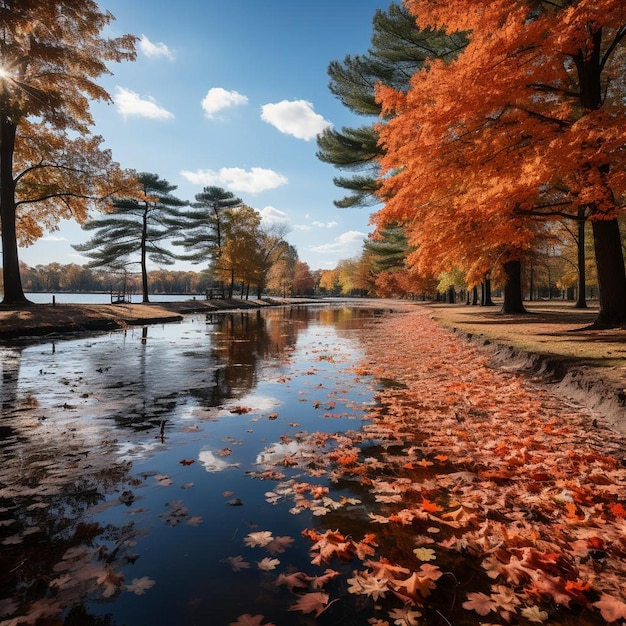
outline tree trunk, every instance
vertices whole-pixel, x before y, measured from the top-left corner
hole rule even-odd
[[[626,273],[624,267],[624,259],[621,244],[621,238],[617,219],[611,220],[593,220],[592,224],[598,283],[600,311],[593,325],[600,327],[615,327],[626,323]]]
[[[521,265],[520,261],[509,261],[502,265],[506,276],[506,280],[504,288],[504,300],[502,308],[502,313],[509,314],[523,314],[527,312],[523,304],[522,294]]]
[[[0,219],[4,289],[3,305],[22,306],[33,304],[25,298],[20,273],[17,239],[16,222],[15,185],[13,178],[13,157],[15,145],[16,125],[8,119],[5,114],[0,114]]]
[[[141,266],[142,288],[142,303],[149,303],[148,286],[147,259],[147,252],[146,248],[147,244],[147,228],[148,210],[146,207],[144,210],[142,228],[141,251]]]
[[[583,309],[587,309],[586,294],[586,275],[585,240],[585,208],[578,208],[577,231],[578,231],[577,242],[578,247],[577,252],[578,276],[578,289],[577,300],[574,308]]]
[[[478,303],[478,289],[475,285],[472,289],[472,303],[471,301],[472,306],[476,306]]]
[[[484,282],[481,285],[481,306],[494,306],[494,303],[492,299],[491,290],[491,283],[490,278],[485,278]]]

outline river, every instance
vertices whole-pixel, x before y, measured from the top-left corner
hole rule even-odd
[[[327,503],[335,510],[303,509],[295,514],[293,493],[266,495],[277,484],[308,483],[327,494],[330,482],[315,471],[315,445],[338,446],[341,433],[362,428],[363,416],[373,397],[372,380],[354,375],[353,367],[362,356],[356,334],[377,312],[363,308],[308,306],[228,314],[186,316],[183,322],[48,341],[32,340],[0,344],[2,375],[0,432],[3,463],[0,472],[0,617],[3,624],[50,623],[142,626],[234,623],[243,614],[266,616],[279,624],[301,623],[289,609],[294,595],[275,584],[277,572],[309,571],[312,576],[325,573],[310,571],[309,542],[300,535],[304,528],[329,528],[338,514],[357,520],[365,515],[353,487],[335,485]],[[275,461],[285,459],[279,475]]]
[[[111,293],[80,293],[58,292],[38,292],[36,293],[25,293],[27,299],[37,304],[48,304],[53,302],[53,298],[56,303],[73,304],[109,304],[111,301]],[[200,295],[184,294],[149,294],[150,301],[155,303],[173,301],[183,301],[195,298],[200,299],[204,297]],[[128,296],[132,303],[141,303],[142,299],[140,293]]]

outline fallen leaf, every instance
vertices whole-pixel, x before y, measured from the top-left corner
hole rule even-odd
[[[259,569],[266,571],[270,571],[275,569],[280,563],[279,559],[275,559],[268,557],[264,557],[261,561],[257,561],[257,565]]]
[[[300,611],[304,613],[314,613],[316,618],[317,617],[326,610],[329,602],[329,595],[322,592],[313,592],[305,594],[294,604],[289,607],[289,611]]]
[[[125,590],[130,591],[138,595],[143,595],[145,591],[151,588],[155,585],[155,581],[148,577],[133,578],[131,584],[124,587]]]
[[[467,594],[468,600],[462,603],[463,608],[474,611],[480,615],[485,616],[492,612],[497,612],[498,604],[489,596],[481,592],[471,592]]]
[[[436,554],[433,549],[420,547],[413,550],[413,552],[417,558],[421,561],[430,561],[436,559]]]
[[[249,533],[244,539],[244,543],[249,547],[262,547],[266,546],[272,542],[273,538],[271,531],[258,531]]]
[[[237,572],[243,569],[247,569],[251,567],[250,563],[245,561],[242,556],[239,555],[234,557],[228,557],[221,562],[226,563],[230,565],[233,571]]]

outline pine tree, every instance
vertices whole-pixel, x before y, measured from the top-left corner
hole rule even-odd
[[[136,178],[141,187],[141,193],[136,197],[114,198],[110,211],[106,216],[88,221],[83,224],[83,230],[96,231],[95,235],[86,243],[72,246],[78,251],[83,252],[92,260],[87,264],[91,267],[107,267],[118,270],[127,267],[131,264],[139,264],[142,278],[142,302],[149,302],[149,292],[147,265],[148,259],[159,265],[172,265],[177,256],[163,245],[180,228],[181,214],[180,208],[188,204],[171,194],[177,187],[151,173],[139,173]]]
[[[216,186],[204,187],[203,192],[194,195],[196,202],[192,204],[192,210],[186,212],[181,223],[183,238],[173,241],[174,245],[183,247],[189,252],[179,257],[196,263],[205,262],[209,263],[218,261],[223,247],[226,222],[229,218],[229,210],[242,205],[242,200],[230,192]]]
[[[372,46],[365,55],[346,56],[343,61],[332,61],[327,69],[330,77],[329,89],[346,107],[356,114],[376,118],[381,114],[381,107],[375,96],[376,86],[381,83],[399,90],[408,90],[410,78],[430,58],[453,59],[466,44],[466,38],[460,34],[447,35],[438,30],[419,28],[414,17],[402,3],[392,3],[386,11],[377,10],[373,20]],[[382,152],[375,124],[380,120],[374,118],[369,125],[357,128],[327,129],[319,135],[317,156],[320,160],[334,165],[339,169],[355,173],[350,177],[334,177],[335,185],[351,193],[334,204],[341,208],[371,206],[380,202],[379,198],[375,195],[380,186],[378,182],[379,165],[376,159]]]

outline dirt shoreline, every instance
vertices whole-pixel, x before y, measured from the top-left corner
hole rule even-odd
[[[191,300],[172,302],[146,303],[92,304],[35,304],[21,308],[0,307],[0,340],[88,331],[109,330],[131,326],[177,322],[182,320],[185,314],[200,313],[212,313],[229,310],[256,309],[276,303],[268,299],[262,300]]]
[[[502,315],[497,307],[479,307],[386,300],[359,300],[349,301],[354,305],[370,304],[394,308],[427,306],[434,320],[484,350],[496,367],[523,372],[549,386],[556,392],[594,412],[600,425],[626,434],[626,329],[592,330],[588,328],[597,313],[597,309],[576,310],[570,302],[527,303],[529,315]],[[178,322],[187,314],[224,312],[230,310],[257,309],[268,306],[320,303],[315,300],[293,299],[289,300],[254,299],[250,300],[194,300],[140,304],[40,304],[18,309],[0,308],[0,340],[122,328],[129,326]]]

